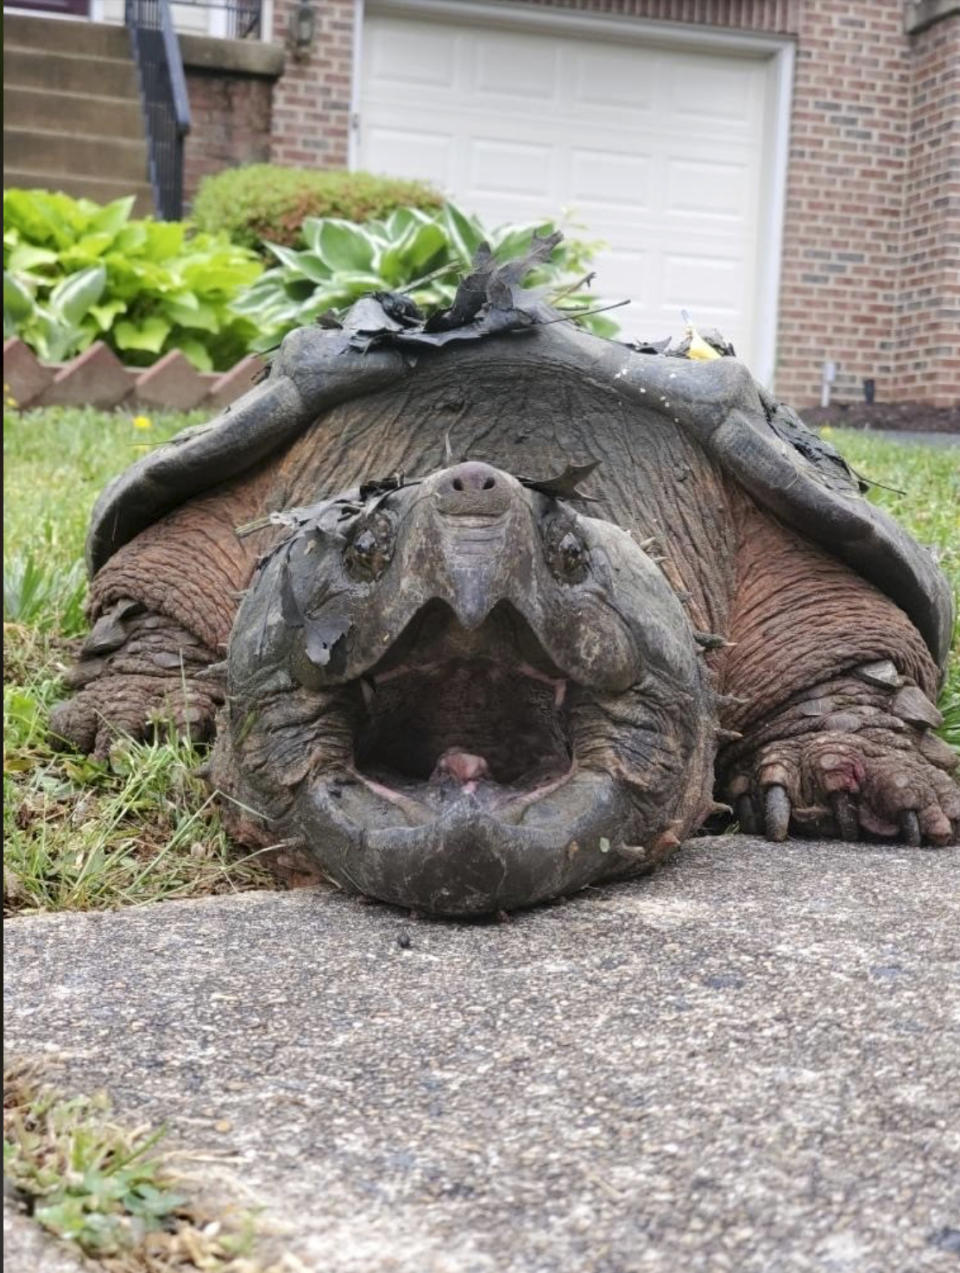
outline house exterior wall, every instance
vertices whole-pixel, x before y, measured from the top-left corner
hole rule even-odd
[[[310,56],[301,61],[288,54],[285,72],[274,93],[271,150],[272,161],[279,164],[324,168],[345,168],[348,163],[349,136],[354,44],[354,0],[325,0],[316,6],[316,36]],[[274,0],[274,39],[282,43],[286,41],[296,0]]]
[[[911,96],[899,299],[895,337],[897,376],[895,395],[904,400],[927,400],[938,406],[953,406],[960,400],[960,17],[959,13],[918,33],[911,41]]]
[[[873,377],[878,399],[889,401],[897,389],[894,335],[898,300],[903,197],[906,172],[910,90],[910,49],[904,32],[902,0],[812,0],[803,7],[798,35],[785,220],[776,388],[782,396],[803,406],[819,399],[822,363],[827,359],[838,364],[833,396],[842,400],[863,400],[862,380]]]
[[[514,0],[532,8],[663,21],[781,35],[794,39],[797,51],[785,215],[775,387],[778,394],[802,407],[819,402],[823,362],[837,364],[834,400],[862,401],[864,379],[875,380],[877,401],[915,401],[950,407],[960,399],[960,363],[955,349],[960,287],[960,17],[940,0],[939,22],[908,35],[903,0],[594,0]],[[275,163],[341,168],[348,163],[355,12],[354,0],[326,0],[317,7],[317,39],[307,60],[287,59],[287,69],[274,90],[270,156]],[[296,0],[275,0],[274,40],[284,41]]]

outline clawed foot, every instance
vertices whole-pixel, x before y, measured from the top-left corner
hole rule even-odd
[[[212,737],[217,708],[224,698],[220,679],[212,671],[217,656],[190,633],[165,616],[150,613],[134,600],[118,601],[97,623],[82,648],[80,658],[64,679],[78,692],[55,708],[50,719],[52,743],[72,747],[105,761],[119,736],[148,739],[165,730],[201,741]]]
[[[950,775],[958,762],[954,753],[934,735],[902,734],[883,729],[864,729],[854,734],[828,731],[766,744],[755,754],[749,768],[741,768],[727,783],[743,831],[764,834],[773,841],[785,841],[791,829],[804,836],[833,836],[853,842],[864,833],[917,846],[924,843],[939,846],[956,843],[960,829],[960,789]]]

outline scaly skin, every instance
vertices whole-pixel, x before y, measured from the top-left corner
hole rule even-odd
[[[910,621],[892,602],[841,564],[789,532],[747,502],[740,511],[739,585],[733,607],[732,643],[719,662],[725,691],[739,698],[725,712],[723,725],[735,735],[720,752],[717,769],[722,796],[735,805],[742,828],[784,841],[789,833],[856,839],[862,834],[938,846],[956,842],[960,825],[960,789],[952,776],[957,767],[957,755],[932,732],[941,721],[934,705],[938,670]]]
[[[202,742],[213,738],[217,708],[222,702],[224,677],[210,669],[224,659],[239,592],[249,582],[258,549],[235,534],[235,528],[261,511],[269,472],[239,482],[235,487],[183,506],[123,546],[93,579],[87,609],[94,626],[66,683],[79,692],[53,710],[51,729],[53,742],[104,758],[122,734],[141,740],[166,727]]]
[[[208,675],[218,656],[186,629],[164,615],[147,612],[134,599],[123,599],[103,617],[114,630],[109,649],[96,636],[103,623],[97,626],[66,681],[79,692],[55,709],[50,723],[53,741],[107,759],[114,743],[124,734],[141,740],[167,728],[201,742],[212,739],[216,709],[223,700],[222,678]]]

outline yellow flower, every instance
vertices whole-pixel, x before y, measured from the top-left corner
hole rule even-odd
[[[824,426],[819,430],[821,438],[829,438],[833,436],[835,430],[830,426]]]
[[[138,415],[133,418],[132,423],[135,428],[144,430],[152,427],[152,423],[149,417],[142,415]]]

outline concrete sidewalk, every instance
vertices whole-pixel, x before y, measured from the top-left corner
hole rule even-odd
[[[6,1051],[50,1059],[67,1089],[108,1088],[121,1115],[166,1123],[184,1144],[222,1158],[236,1185],[264,1202],[287,1247],[318,1273],[715,1273],[911,1273],[960,1267],[960,852],[796,843],[775,846],[741,837],[696,840],[653,878],[600,889],[496,924],[434,922],[323,891],[241,895],[99,915],[23,918],[6,924]],[[11,1273],[34,1272],[18,1251],[15,1224],[7,1261]]]

